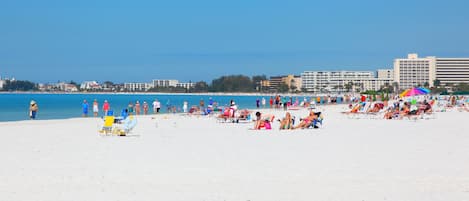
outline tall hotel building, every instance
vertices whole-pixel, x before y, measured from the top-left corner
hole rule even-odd
[[[433,85],[433,80],[435,80],[435,64],[436,58],[434,57],[418,58],[418,54],[408,54],[408,58],[394,59],[394,78],[396,82],[398,82],[401,89],[405,88],[409,88],[419,86],[423,86],[427,83],[431,88]]]
[[[439,80],[441,85],[454,84],[465,83],[469,83],[469,58],[436,58],[436,79],[438,79]]]
[[[417,54],[409,54],[407,58],[401,59],[395,59],[394,64],[394,80],[399,83],[399,87],[402,89],[420,86],[425,86],[427,82],[429,87],[433,87],[434,80],[439,80],[441,85],[464,83],[469,83],[469,58],[441,58],[431,57],[419,58]]]

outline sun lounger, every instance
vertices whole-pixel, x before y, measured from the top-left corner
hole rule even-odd
[[[113,130],[114,123],[115,117],[113,116],[105,116],[104,119],[104,125],[103,125],[101,130],[99,132],[103,134],[111,134]]]

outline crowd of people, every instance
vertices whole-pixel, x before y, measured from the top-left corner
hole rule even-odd
[[[469,100],[468,96],[419,96],[405,97],[395,96],[391,100],[379,101],[370,101],[366,99],[361,99],[358,103],[349,103],[349,110],[342,113],[347,114],[372,115],[383,114],[382,118],[387,119],[399,119],[415,117],[416,118],[422,118],[426,115],[431,115],[435,112],[444,112],[455,108],[459,111],[469,111],[467,104]]]
[[[449,109],[456,108],[460,111],[465,111],[469,112],[468,104],[469,100],[468,96],[435,96],[401,97],[397,96],[391,97],[391,100],[382,100],[376,101],[371,96],[361,95],[347,95],[335,96],[327,95],[323,96],[303,97],[292,97],[276,95],[275,96],[255,98],[255,108],[276,109],[285,110],[304,107],[313,110],[320,104],[344,104],[349,106],[349,111],[343,112],[346,114],[382,114],[382,118],[387,119],[399,119],[430,114],[436,111],[441,112]],[[171,105],[169,99],[166,104],[168,113],[179,113],[199,115],[206,115],[217,114],[218,119],[231,120],[250,120],[255,122],[254,129],[270,127],[273,122],[272,115],[267,114],[255,113],[255,119],[251,117],[250,110],[239,110],[234,100],[230,100],[228,104],[221,108],[210,96],[207,103],[202,98],[199,103],[190,107],[188,101],[183,101],[182,108]],[[286,112],[284,118],[278,120],[280,123],[279,129],[295,129],[308,127],[314,127],[320,117],[321,113],[313,112],[296,122],[289,112]],[[157,98],[149,104],[146,100],[141,105],[140,101],[131,102],[122,110],[122,114],[133,115],[148,115],[152,109],[154,115],[161,113],[161,103]],[[108,100],[104,100],[101,107],[97,99],[93,100],[91,109],[87,100],[83,100],[82,107],[82,117],[88,117],[90,109],[95,117],[100,116],[113,115],[113,111]],[[35,100],[30,101],[30,119],[36,119],[39,108]],[[265,123],[267,119],[270,123]]]

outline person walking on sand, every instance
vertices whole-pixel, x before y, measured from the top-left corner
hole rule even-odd
[[[88,115],[89,105],[87,101],[86,102],[86,98],[83,102],[82,107],[82,115],[83,117],[87,117]]]
[[[258,97],[256,100],[256,107],[259,108],[260,106],[260,101]]]
[[[97,117],[98,116],[99,108],[98,103],[96,99],[94,99],[93,105],[93,109],[94,117]]]
[[[266,104],[266,100],[263,96],[261,102],[263,108],[265,108]]]
[[[29,115],[31,120],[37,119],[36,118],[38,110],[38,106],[36,102],[33,100],[31,100],[29,110]]]
[[[143,103],[143,107],[144,115],[147,115],[148,114],[149,106],[147,102],[145,100]]]
[[[140,113],[141,109],[139,101],[136,101],[135,107],[134,105],[136,115],[140,115]]]
[[[105,100],[103,104],[103,111],[105,116],[109,115],[108,114],[109,109],[110,111],[110,106],[107,100]]]

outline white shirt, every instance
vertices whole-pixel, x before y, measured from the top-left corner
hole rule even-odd
[[[154,108],[160,108],[160,102],[159,101],[155,101],[152,103],[153,107]]]

